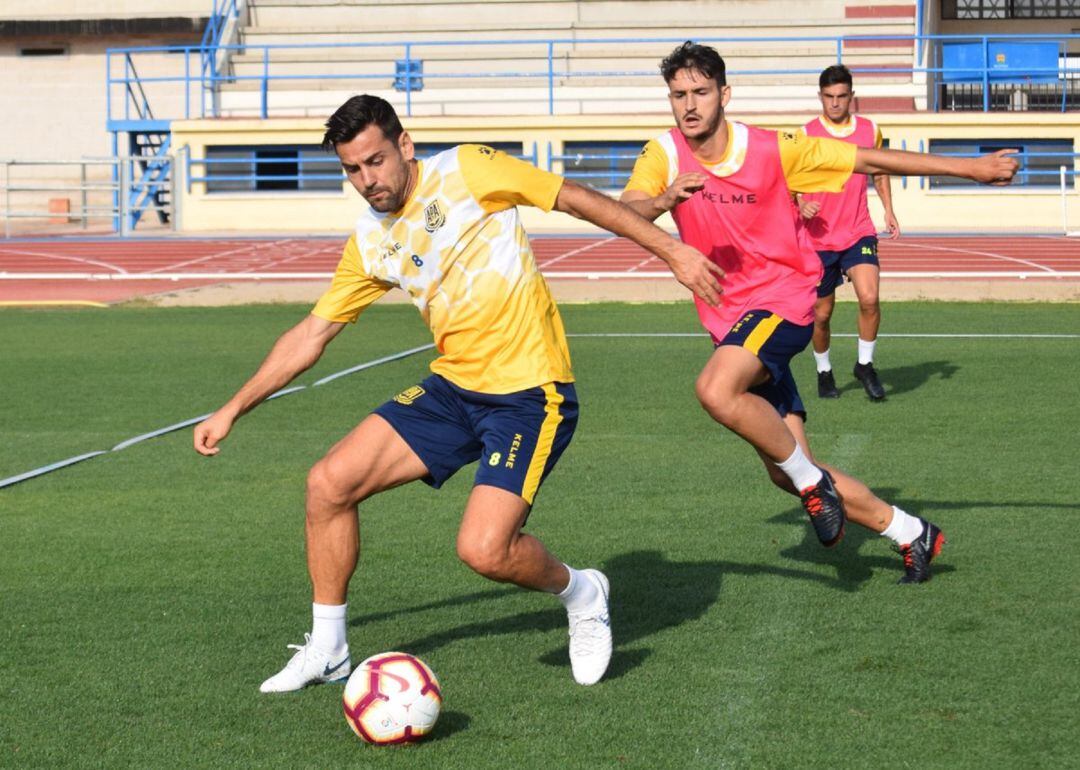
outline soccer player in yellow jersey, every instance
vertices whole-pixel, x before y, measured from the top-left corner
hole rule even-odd
[[[313,629],[283,670],[262,683],[262,692],[294,691],[309,684],[344,679],[352,671],[345,624],[347,586],[357,564],[359,541],[357,504],[374,494],[419,479],[437,488],[465,464],[480,461],[457,537],[457,555],[483,577],[557,595],[569,614],[571,672],[580,684],[595,684],[606,670],[612,652],[607,577],[596,569],[576,570],[556,559],[538,539],[522,531],[539,487],[571,439],[579,412],[561,316],[535,263],[516,205],[561,210],[634,240],[666,261],[678,279],[707,303],[717,303],[721,271],[694,248],[686,246],[624,206],[600,194],[486,147],[464,144],[421,162],[414,158],[414,145],[387,101],[367,95],[350,98],[328,121],[323,146],[336,152],[351,184],[369,203],[347,243],[331,285],[308,316],[278,340],[256,373],[227,403],[194,430],[195,450],[213,456],[237,419],[314,364],[330,341],[392,286],[406,291],[432,330],[440,356],[432,363],[432,375],[386,402],[329,450],[308,474],[306,512],[307,563],[313,588]]]

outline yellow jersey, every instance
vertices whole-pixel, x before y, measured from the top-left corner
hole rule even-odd
[[[512,393],[552,382],[573,382],[573,377],[563,323],[548,287],[538,268],[516,207],[524,203],[550,212],[562,186],[562,178],[483,145],[461,145],[419,162],[416,185],[399,212],[384,214],[369,208],[357,221],[355,233],[349,238],[331,284],[311,313],[330,322],[354,322],[365,308],[394,286],[405,290],[432,331],[439,355],[430,369],[463,389],[494,394]]]

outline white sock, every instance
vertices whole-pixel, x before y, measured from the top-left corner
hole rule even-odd
[[[777,465],[791,480],[796,489],[800,491],[817,484],[823,477],[823,472],[806,457],[800,446],[796,444],[795,450],[790,457]]]
[[[863,365],[872,363],[876,341],[865,341],[860,337],[858,340],[858,364]]]
[[[923,526],[922,522],[918,517],[912,516],[896,506],[892,506],[893,516],[892,520],[886,529],[880,533],[882,537],[887,537],[899,545],[909,544],[919,537],[922,532]]]
[[[816,364],[817,370],[819,372],[831,371],[830,350],[826,349],[823,353],[819,353],[815,351],[813,353]]]
[[[336,652],[346,645],[346,612],[347,604],[337,605],[329,605],[312,603],[313,623],[311,635],[311,644],[318,648],[327,652]]]
[[[566,588],[557,596],[569,612],[577,612],[587,610],[598,598],[598,590],[593,582],[587,578],[583,573],[565,564],[571,578]]]

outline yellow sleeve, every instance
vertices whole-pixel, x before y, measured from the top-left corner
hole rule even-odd
[[[782,169],[791,192],[840,192],[854,169],[857,146],[844,141],[828,138],[810,137],[800,133],[783,131],[777,133]]]
[[[320,298],[311,312],[315,316],[331,322],[340,323],[348,323],[355,322],[363,310],[388,291],[392,286],[374,279],[364,271],[354,233],[348,240],[344,248],[342,257],[337,267],[329,289]]]
[[[874,147],[877,149],[881,149],[883,146],[883,135],[879,127],[875,123],[875,142]]]
[[[563,182],[563,178],[499,151],[483,145],[461,145],[458,149],[459,165],[466,185],[477,202],[489,213],[503,210],[518,205],[532,205],[544,211],[552,211]]]
[[[624,191],[634,190],[643,192],[652,197],[662,194],[668,187],[668,178],[669,160],[663,146],[654,138],[645,145],[636,161],[630,178],[627,183]]]

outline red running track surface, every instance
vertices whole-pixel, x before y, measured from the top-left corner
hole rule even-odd
[[[13,239],[0,243],[0,302],[77,301],[113,302],[150,294],[241,279],[327,278],[337,264],[343,243],[342,238],[279,238],[162,239]],[[883,274],[892,278],[963,278],[1080,280],[1080,239],[1055,236],[907,236],[895,241],[881,240],[879,253]],[[538,264],[548,278],[579,277],[629,278],[668,275],[662,261],[623,238],[585,236],[581,237],[537,237],[532,240]]]

